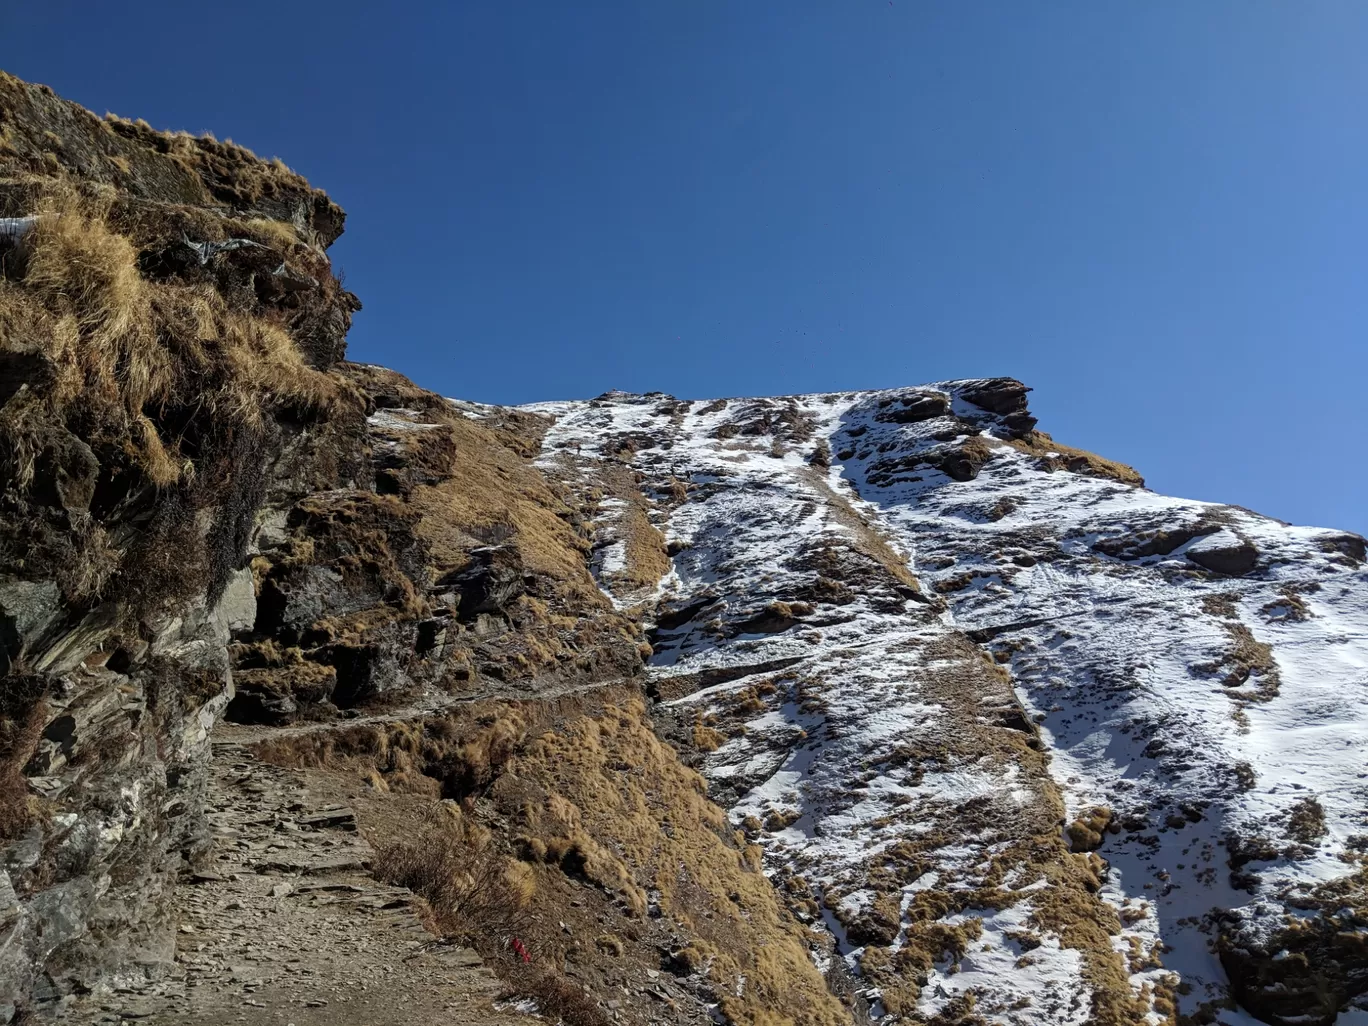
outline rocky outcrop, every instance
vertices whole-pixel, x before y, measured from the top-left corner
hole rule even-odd
[[[1279,1026],[1306,1023],[1316,1026],[1332,1026],[1350,1000],[1368,993],[1368,919],[1364,915],[1363,874],[1353,881],[1353,895],[1342,885],[1330,888],[1336,900],[1324,903],[1329,916],[1288,921],[1283,909],[1269,902],[1258,902],[1222,916],[1218,952],[1238,1002],[1262,1021]],[[1321,907],[1320,895],[1309,904]]]
[[[1006,377],[963,382],[958,394],[963,401],[995,415],[1006,437],[1026,437],[1034,428],[1038,420],[1029,412],[1027,397],[1030,388],[1019,381]]]
[[[1231,576],[1241,576],[1255,569],[1259,555],[1257,547],[1249,541],[1230,531],[1220,531],[1191,544],[1185,551],[1186,557],[1195,564],[1215,573]]]
[[[229,637],[253,622],[256,604],[246,551],[272,470],[287,466],[327,431],[339,386],[326,372],[340,354],[355,300],[332,276],[323,250],[342,231],[342,211],[296,175],[226,143],[155,133],[141,125],[98,118],[40,88],[0,74],[0,215],[21,223],[0,254],[0,431],[6,441],[0,463],[0,892],[0,1021],[107,983],[121,973],[157,973],[174,950],[167,906],[176,876],[206,845],[203,810],[209,734],[231,696]]]

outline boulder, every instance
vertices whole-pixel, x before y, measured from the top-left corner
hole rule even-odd
[[[249,567],[232,573],[215,609],[215,614],[230,632],[249,631],[255,623],[257,606],[253,576]]]
[[[948,396],[938,392],[920,392],[901,397],[896,404],[880,410],[876,415],[875,419],[881,422],[902,424],[920,422],[942,416],[949,412],[950,405]]]
[[[1092,546],[1095,551],[1122,560],[1135,560],[1157,555],[1167,555],[1192,541],[1215,533],[1220,530],[1219,525],[1200,522],[1192,525],[1165,526],[1138,531],[1136,533],[1101,539]]]
[[[971,382],[959,391],[959,397],[969,403],[998,416],[1009,437],[1021,438],[1027,436],[1035,427],[1038,420],[1029,413],[1026,396],[1030,389],[1018,380],[1004,377]]]
[[[959,394],[962,399],[982,409],[1002,415],[1027,411],[1026,394],[1031,390],[1018,380],[1005,377],[999,377],[972,382],[962,388]]]
[[[991,459],[992,453],[987,444],[979,437],[973,437],[963,443],[940,454],[934,461],[935,466],[954,480],[964,482],[975,479],[985,464]]]
[[[1360,565],[1368,559],[1368,543],[1363,536],[1347,532],[1331,535],[1320,539],[1319,545],[1322,551],[1338,553],[1347,557],[1355,563]]]
[[[225,713],[229,720],[240,723],[284,724],[293,721],[301,706],[314,705],[330,700],[337,685],[338,675],[335,667],[308,661],[284,667],[235,670],[233,674],[235,694]]]
[[[1228,530],[1222,530],[1191,545],[1184,554],[1192,562],[1210,571],[1229,576],[1241,576],[1253,570],[1257,563],[1259,552],[1253,544]]]
[[[454,590],[459,595],[458,616],[462,622],[469,622],[481,614],[496,612],[525,592],[524,568],[519,550],[514,545],[497,545],[477,548],[469,553],[471,562],[456,572],[446,575],[437,582],[439,588]]]
[[[336,685],[332,695],[333,703],[342,708],[346,708],[372,699],[387,692],[402,690],[413,683],[403,668],[395,652],[387,644],[374,643],[370,644],[337,644],[320,650],[320,657],[326,659],[336,670]]]
[[[1228,975],[1234,997],[1244,1009],[1262,1021],[1277,1026],[1332,1026],[1349,1000],[1368,992],[1368,948],[1361,931],[1326,914],[1290,923],[1283,905],[1261,901],[1225,913],[1221,918],[1217,949],[1222,965]]]
[[[289,630],[296,638],[325,615],[341,615],[369,605],[368,599],[356,599],[349,595],[340,573],[330,568],[314,565],[303,565],[276,569],[263,583],[256,619],[258,630],[273,633]]]
[[[0,672],[4,672],[10,662],[32,647],[33,643],[42,632],[58,615],[60,608],[60,594],[56,583],[51,581],[36,582],[12,580],[0,584]]]

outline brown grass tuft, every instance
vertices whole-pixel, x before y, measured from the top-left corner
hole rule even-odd
[[[34,819],[36,813],[22,768],[32,756],[46,721],[46,706],[36,694],[36,684],[26,679],[10,679],[5,685],[7,692],[5,709],[0,711],[0,842],[16,838]],[[29,695],[24,701],[17,701],[21,695]]]
[[[1064,470],[1085,475],[1106,478],[1125,484],[1143,487],[1144,478],[1130,466],[1101,457],[1093,453],[1058,443],[1046,432],[1032,431],[1023,438],[1006,439],[1006,444],[1028,455],[1038,457],[1038,466],[1049,471]]]
[[[0,324],[7,348],[35,347],[51,360],[57,377],[40,401],[54,418],[80,404],[104,419],[103,432],[128,438],[140,466],[154,484],[163,487],[185,477],[191,466],[175,440],[156,421],[167,404],[197,399],[212,415],[258,429],[265,412],[277,407],[317,410],[329,402],[337,389],[331,377],[308,366],[286,330],[277,323],[230,309],[221,295],[210,287],[147,280],[140,275],[137,251],[129,238],[110,227],[108,203],[54,184],[41,200],[22,278],[0,282]],[[6,424],[18,439],[26,436],[23,423]]]

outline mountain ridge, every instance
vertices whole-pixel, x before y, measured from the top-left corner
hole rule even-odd
[[[1030,736],[1042,728],[1048,737],[1064,735],[1077,708],[1057,709],[1059,703],[1041,704],[1050,687],[1048,675],[1077,676],[1077,668],[1032,653],[1032,648],[1047,651],[1060,621],[1071,621],[1069,630],[1079,631],[1120,612],[1167,630],[1177,625],[1147,609],[1153,577],[1180,596],[1180,587],[1208,590],[1173,620],[1210,616],[1215,621],[1208,635],[1190,642],[1195,650],[1189,665],[1156,667],[1164,653],[1152,652],[1148,686],[1152,690],[1157,674],[1181,671],[1170,687],[1186,688],[1191,679],[1218,679],[1215,714],[1230,716],[1231,732],[1239,737],[1270,703],[1277,705],[1279,673],[1277,648],[1262,639],[1294,623],[1305,625],[1321,614],[1304,605],[1321,585],[1280,568],[1302,565],[1330,576],[1348,570],[1357,585],[1362,565],[1361,542],[1353,534],[1293,528],[1232,507],[1168,499],[1143,490],[1133,470],[1056,444],[1037,432],[1025,403],[1025,387],[1012,379],[977,379],[901,389],[686,404],[660,397],[614,394],[584,403],[540,404],[528,407],[560,418],[546,436],[547,451],[573,449],[577,461],[583,452],[620,457],[646,477],[641,489],[661,495],[682,475],[701,486],[703,510],[690,514],[688,499],[671,509],[660,529],[682,522],[682,537],[667,536],[666,545],[681,551],[674,559],[674,578],[656,601],[722,617],[710,627],[718,640],[679,639],[680,625],[660,637],[648,671],[658,689],[685,668],[690,674],[727,665],[729,645],[749,650],[747,658],[766,665],[765,673],[741,674],[704,692],[709,700],[693,703],[712,744],[720,724],[747,725],[704,759],[704,769],[735,816],[772,835],[766,850],[799,849],[823,847],[784,821],[805,822],[807,790],[821,791],[809,753],[824,746],[809,739],[822,720],[793,711],[815,687],[802,679],[804,668],[822,662],[803,648],[825,649],[830,642],[820,635],[837,627],[820,602],[810,603],[802,581],[784,582],[785,570],[811,571],[800,550],[821,540],[823,528],[801,526],[813,516],[803,510],[826,503],[872,514],[864,527],[902,547],[907,569],[929,583],[951,624],[972,642],[991,642],[994,665],[1009,672],[1019,703],[1010,687],[985,700],[994,707],[991,714]],[[1114,895],[1115,912],[1149,924],[1148,934],[1118,928],[1115,933],[1143,950],[1129,956],[1132,989],[1151,992],[1150,1008],[1173,1008],[1179,1002],[1156,950],[1182,941],[1183,927],[1169,928],[1168,922],[1194,918],[1167,909],[1185,903],[1186,896],[1171,896],[1183,886],[1197,891],[1194,901],[1201,903],[1216,885],[1208,869],[1216,849],[1245,846],[1236,830],[1212,829],[1213,836],[1192,840],[1208,817],[1191,803],[1205,803],[1208,810],[1230,799],[1216,785],[1203,794],[1183,794],[1192,787],[1159,771],[1142,804],[1122,793],[1134,784],[1124,778],[1130,772],[1146,782],[1141,767],[1162,755],[1162,745],[1153,740],[1129,757],[1113,792],[1104,787],[1069,787],[1066,780],[1057,781],[1070,814],[1060,822],[1070,846],[1091,860],[1096,849],[1117,862],[1126,858],[1132,879],[1145,865],[1165,878],[1135,881],[1131,891]],[[1220,959],[1236,977],[1241,1001],[1259,1006],[1265,990],[1276,994],[1287,981],[1262,984],[1244,959],[1249,950],[1239,940],[1250,932],[1244,924],[1245,933],[1213,931],[1189,942],[1181,981],[1216,1006],[1225,999],[1223,973],[1204,949],[1208,942],[1220,947]],[[1161,725],[1186,715],[1193,729],[1222,729],[1201,719],[1211,713],[1172,706],[1161,716],[1151,716],[1094,682],[1070,689],[1083,709],[1099,703],[1115,718],[1108,725],[1123,732],[1156,732]],[[902,917],[879,911],[880,924],[872,930],[861,907],[847,906],[862,938],[880,940],[896,953],[922,925],[935,934],[944,924],[944,916],[907,922],[907,896],[918,893],[915,879],[900,884]],[[790,796],[788,809],[773,787],[753,775],[739,788],[727,787],[736,771],[722,758],[730,751],[732,763],[752,764],[764,754],[764,744],[753,741],[761,724],[778,734],[795,729],[802,742],[797,749],[780,741],[782,755],[769,770]],[[1338,838],[1348,840],[1360,815],[1364,796],[1351,761],[1328,786],[1340,793]],[[685,564],[698,554],[692,535],[712,514],[740,537],[719,543],[721,551],[690,570]],[[1352,667],[1362,665],[1363,618],[1351,592],[1344,626],[1353,629],[1349,638],[1331,638],[1350,650],[1339,678],[1362,684]],[[1188,856],[1183,869],[1200,874],[1196,882],[1170,885],[1171,871],[1153,861],[1178,863],[1187,852],[1169,852],[1164,834],[1181,830],[1187,833],[1186,850],[1211,845],[1205,856]],[[1124,994],[1113,994],[1114,1008],[1084,1010],[1076,1020],[1059,1008],[1038,1020],[1023,1012],[1012,1021],[1106,1021],[1106,1016],[1126,1016]],[[1107,653],[1109,660],[1091,659],[1086,671],[1096,676],[1129,672],[1146,661],[1138,645],[1133,653]],[[876,664],[888,660],[890,647],[911,643],[888,634],[897,629],[875,610],[862,629],[883,630],[872,658]],[[860,703],[880,681],[871,665],[846,714],[847,726],[873,711]],[[1352,725],[1337,735],[1343,752],[1363,725],[1362,694],[1340,707]],[[859,659],[848,654],[839,666],[826,666],[821,700],[832,705],[833,676],[859,674]],[[760,553],[769,550],[749,573],[719,584],[714,563],[735,574],[737,565],[749,565],[743,550],[750,544]],[[802,632],[805,619],[815,626],[807,639],[782,646],[755,631]],[[1303,1015],[1316,999],[1305,992],[1282,997],[1283,1006]],[[1305,794],[1283,801],[1295,807],[1276,814],[1294,818],[1320,798]],[[1247,594],[1231,594],[1231,589],[1257,594],[1259,619],[1247,624],[1235,607],[1255,601]],[[1119,875],[1114,868],[1095,881],[1083,881],[1081,890],[1107,892]],[[1046,741],[1052,763],[1068,758],[1071,770],[1080,769],[1069,748]],[[1353,850],[1333,846],[1321,854],[1322,864],[1337,863],[1343,851],[1353,865]],[[765,602],[787,607],[758,628],[756,618]],[[939,978],[931,982],[952,996],[970,975],[960,972],[953,983]],[[1104,842],[1104,837],[1124,819],[1130,830],[1123,842]],[[1028,992],[1000,995],[1000,1008],[1039,997]],[[1217,766],[1178,768],[1186,777],[1219,775]],[[766,531],[746,529],[757,508],[767,510]],[[1181,805],[1186,797],[1188,806],[1159,817],[1155,804],[1164,800]],[[1211,902],[1239,908],[1238,887]],[[745,693],[761,679],[779,699]],[[845,523],[832,539],[842,544],[860,533]],[[1232,774],[1251,766],[1232,753],[1224,770]],[[896,713],[908,701],[906,697],[886,700],[882,709]],[[875,594],[867,576],[852,591],[861,597]],[[612,564],[599,581],[611,591],[616,559],[603,561]],[[1045,594],[1020,582],[1031,577],[1046,580]],[[1145,891],[1157,885],[1168,902],[1148,901]],[[863,904],[878,909],[881,890],[862,896]],[[1106,593],[1098,603],[1088,594],[1096,578]],[[908,665],[895,690],[904,689],[917,668]],[[724,622],[731,614],[730,604],[740,605],[738,626]],[[904,812],[911,790],[893,788]],[[744,694],[739,718],[728,693]],[[807,488],[815,470],[825,470],[826,480]],[[936,821],[935,809],[917,809],[923,821]],[[692,701],[670,689],[671,706]],[[955,729],[966,737],[973,733],[972,723],[962,722]],[[1319,870],[1307,869],[1301,883],[1316,882]],[[710,544],[721,537],[717,529],[702,528]],[[1060,993],[1078,989],[1077,980],[1058,984]],[[1153,852],[1127,854],[1124,841]],[[926,1014],[944,1010],[923,1001],[918,1007]],[[601,544],[615,546],[610,522]],[[883,758],[907,759],[907,751],[888,751]],[[1115,510],[1093,516],[1088,510],[1110,504]],[[1128,582],[1138,592],[1130,602],[1122,591]],[[670,734],[677,744],[688,744],[683,731]],[[709,506],[726,506],[731,513],[707,513]],[[1067,593],[1073,609],[1055,608]],[[1032,493],[1043,490],[1054,495],[1046,503]],[[789,664],[777,673],[770,667],[787,657]],[[775,528],[785,533],[778,543],[767,531]],[[945,653],[940,653],[940,676],[946,676]],[[1101,961],[1107,958],[1100,945],[1091,953]],[[978,991],[978,1008],[986,1007],[985,991]],[[1151,807],[1133,811],[1122,808],[1126,803]],[[977,752],[992,751],[993,743],[984,741]],[[1023,513],[1036,518],[1016,528]],[[1192,909],[1199,917],[1211,911],[1209,906]],[[1099,929],[1107,912],[1095,909]],[[1339,929],[1331,919],[1324,927],[1333,934]],[[877,980],[881,965],[865,971]],[[959,545],[943,543],[941,535],[950,535]],[[850,768],[838,760],[834,775]],[[698,428],[689,424],[699,406]],[[930,615],[939,615],[934,604],[924,607]],[[1106,651],[1103,639],[1093,638],[1099,650]],[[801,768],[797,774],[786,768],[788,761]],[[965,885],[955,889],[971,894],[976,888]],[[734,489],[727,486],[727,476],[737,477]],[[1013,548],[996,554],[991,550],[1010,544]],[[1047,525],[1060,524],[1056,538]],[[1215,658],[1199,662],[1196,653]],[[547,463],[563,457],[543,455]],[[841,563],[828,557],[827,567]],[[895,810],[885,804],[884,817]],[[1232,851],[1232,866],[1241,858]],[[933,805],[944,796],[931,795]]]
[[[1135,470],[1039,433],[1021,381],[988,377],[864,392],[701,400],[610,392],[594,399],[504,407],[443,398],[384,368],[344,361],[346,329],[360,302],[335,278],[326,251],[343,229],[342,210],[293,172],[235,145],[96,116],[40,87],[0,77],[0,698],[0,1020],[215,1022],[250,1015],[314,1024],[520,1021],[784,1024],[1354,1023],[1365,1013],[1368,801],[1355,753],[1368,721],[1368,575],[1363,538],[1147,491]],[[441,1009],[411,968],[398,973],[345,944],[313,952],[315,933],[345,914],[345,935],[390,952],[430,942],[469,994]],[[383,1001],[387,977],[409,1006]]]

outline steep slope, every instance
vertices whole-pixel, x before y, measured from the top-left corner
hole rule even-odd
[[[695,758],[734,820],[765,845],[767,867],[801,916],[830,930],[882,1014],[907,1022],[1106,1023],[1172,1020],[1179,1010],[1199,1022],[1329,1022],[1368,990],[1364,943],[1368,792],[1362,753],[1368,730],[1368,580],[1361,537],[1288,526],[1237,508],[1166,498],[1146,490],[1133,470],[1061,445],[1035,430],[1020,383],[994,378],[878,392],[701,402],[622,394],[530,408],[558,419],[544,439],[542,466],[607,497],[599,504],[597,578],[621,608],[654,609],[649,681],[668,735]],[[663,574],[649,546],[654,537],[674,555]]]
[[[578,1025],[732,1022],[760,1026],[844,1026],[851,1012],[809,955],[820,942],[793,917],[760,870],[760,851],[730,826],[700,777],[654,734],[641,684],[647,645],[639,620],[614,606],[590,575],[592,497],[582,496],[533,465],[550,418],[503,409],[476,420],[394,373],[341,361],[355,299],[334,276],[325,251],[342,229],[342,211],[290,170],[236,146],[94,114],[0,73],[0,591],[0,1021],[239,1021],[251,1014],[309,1022],[438,1024],[538,1017]],[[310,808],[310,790],[353,802],[358,838],[329,831],[334,810]]]
[[[542,1021],[820,1026],[871,1023],[1362,1023],[1366,1020],[1364,735],[1368,709],[1368,580],[1363,539],[1148,493],[1135,471],[1038,434],[1020,382],[996,378],[869,393],[690,402],[655,393],[510,409],[443,399],[391,372],[341,360],[355,300],[327,261],[343,212],[300,177],[239,147],[92,113],[0,73],[0,839],[0,1021],[283,1017],[309,1022]]]

